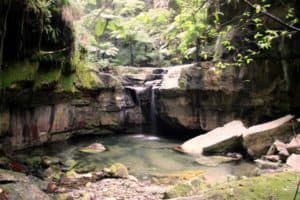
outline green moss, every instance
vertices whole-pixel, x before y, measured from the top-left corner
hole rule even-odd
[[[35,82],[34,88],[37,89],[41,88],[44,85],[48,85],[57,84],[57,83],[61,76],[61,69],[59,68],[55,68],[48,71],[40,71],[38,72],[36,77]]]
[[[257,177],[236,181],[225,183],[227,184],[218,185],[207,191],[203,192],[204,199],[208,200],[217,199],[223,200],[228,199],[232,199],[236,200],[241,199],[254,200],[261,199],[259,200],[279,199],[277,200],[293,199],[296,190],[297,184],[299,180],[300,174],[299,172],[285,172],[279,173]]]
[[[77,90],[74,84],[74,83],[76,79],[76,75],[74,74],[69,74],[71,75],[62,76],[59,81],[59,85],[57,89],[57,92],[61,92],[65,91],[74,93],[74,92],[78,91]]]
[[[42,159],[40,156],[30,156],[32,157],[28,157],[25,161],[25,164],[31,168],[35,168],[35,169],[40,167]]]
[[[17,63],[4,69],[0,74],[0,89],[10,87],[14,84],[19,82],[20,81],[34,81],[35,78],[37,73],[38,68],[38,64],[39,63],[35,62],[23,61],[25,62]]]
[[[79,66],[77,64],[76,73],[75,85],[79,88],[83,90],[95,90],[102,86],[103,84],[101,80],[92,72],[88,66],[88,63],[86,63],[82,61]]]
[[[192,192],[193,188],[189,183],[179,183],[175,185],[170,188],[165,194],[165,198],[174,198],[183,196],[187,196],[188,194]]]
[[[111,168],[105,168],[104,171],[106,174],[106,176],[110,177],[123,178],[127,178],[129,174],[128,175],[128,170],[126,166],[120,163],[116,163],[111,166],[109,167]]]

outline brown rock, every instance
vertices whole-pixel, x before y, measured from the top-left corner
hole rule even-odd
[[[281,167],[283,165],[279,162],[274,162],[258,159],[256,159],[255,162],[257,166],[261,169],[277,169]]]
[[[287,165],[294,169],[299,170],[300,170],[300,155],[294,154],[292,154],[287,160]]]
[[[293,134],[293,123],[290,123],[294,116],[290,115],[286,116],[270,122],[250,127],[248,130],[243,133],[243,143],[248,152],[249,155],[256,158],[266,154],[269,148],[274,142],[276,139],[282,141],[287,142],[289,139]],[[287,152],[283,152],[284,154]]]
[[[293,153],[300,154],[300,134],[299,134],[295,137],[294,137],[286,147],[289,153]]]
[[[290,155],[287,149],[287,145],[282,142],[278,141],[274,141],[276,142],[274,144],[278,152],[278,154],[282,157],[280,158],[284,158],[284,160]]]
[[[278,155],[268,155],[261,157],[265,160],[267,160],[273,162],[280,162],[280,156]]]

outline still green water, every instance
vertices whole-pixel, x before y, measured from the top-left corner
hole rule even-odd
[[[31,155],[44,155],[57,157],[63,160],[73,159],[82,164],[83,163],[87,165],[92,164],[96,165],[100,169],[110,166],[112,164],[117,162],[125,164],[129,169],[129,173],[136,176],[141,179],[147,179],[153,175],[160,174],[165,174],[182,171],[193,170],[203,170],[212,182],[224,180],[227,177],[232,175],[237,176],[248,176],[252,174],[254,168],[253,164],[243,161],[236,163],[232,163],[222,164],[216,167],[201,166],[196,162],[194,157],[176,152],[172,150],[173,147],[179,145],[181,142],[159,137],[139,134],[141,135],[119,135],[102,137],[96,136],[89,136],[81,137],[67,141],[51,144],[38,148],[33,149],[24,153]],[[94,143],[100,143],[107,147],[109,150],[101,153],[93,154],[83,153],[78,151],[79,148],[88,146]]]

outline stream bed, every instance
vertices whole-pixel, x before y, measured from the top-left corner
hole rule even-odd
[[[102,169],[115,163],[121,163],[125,165],[129,168],[129,173],[141,180],[148,180],[155,176],[160,176],[164,174],[168,174],[186,171],[203,171],[209,182],[217,182],[226,180],[229,176],[252,176],[254,172],[255,166],[251,163],[246,161],[242,161],[231,163],[224,163],[214,167],[204,166],[197,163],[194,157],[176,152],[172,148],[178,145],[182,142],[156,136],[137,134],[131,135],[117,135],[101,137],[99,136],[83,136],[69,140],[70,141],[59,142],[24,151],[18,153],[18,156],[50,156],[59,158],[61,160],[68,160],[72,159],[77,161],[81,165],[93,165],[98,169]],[[94,143],[102,143],[108,150],[104,152],[95,154],[83,153],[79,151],[79,148],[88,146]]]

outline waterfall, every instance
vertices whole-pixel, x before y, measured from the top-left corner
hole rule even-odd
[[[139,110],[139,114],[141,115],[140,117],[142,118],[142,104],[141,95],[145,92],[146,88],[144,87],[131,87],[131,90],[132,88],[135,92],[137,102]],[[138,127],[139,134],[143,134],[143,120],[139,120],[140,124],[139,122],[139,129]]]
[[[151,130],[153,134],[156,134],[157,132],[157,125],[156,110],[156,97],[155,92],[157,88],[154,86],[152,86],[151,93]]]

